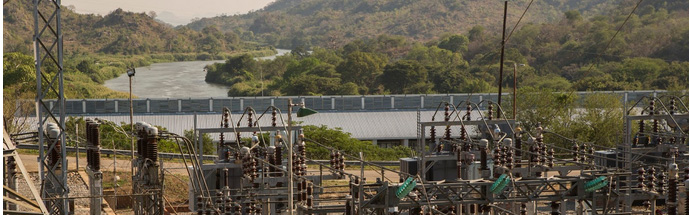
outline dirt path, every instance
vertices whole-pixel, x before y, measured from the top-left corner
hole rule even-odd
[[[19,154],[28,172],[38,172],[39,166],[37,160],[38,155],[28,154]],[[188,175],[184,163],[175,161],[176,162],[164,162],[164,168],[168,171],[174,174]],[[131,160],[117,156],[116,162],[117,164],[116,168],[117,172],[126,172],[131,171]],[[101,161],[101,171],[111,172],[114,171],[114,165],[113,157],[102,156]],[[364,176],[370,183],[381,177],[380,171],[370,170],[368,169],[364,171]],[[75,155],[68,157],[68,166],[70,171],[73,171],[77,169],[77,164]],[[395,172],[385,171],[385,176],[389,181],[398,182],[399,177]],[[87,163],[86,155],[82,156],[80,154],[79,161],[79,167],[82,171]],[[351,169],[347,169],[346,172],[357,176],[361,175],[360,170]],[[319,168],[310,168],[308,170],[309,174],[315,175],[320,174]],[[329,174],[328,168],[323,168],[323,174]]]
[[[21,159],[23,161],[28,172],[38,172],[39,166],[37,160],[38,155],[30,154],[20,154]],[[164,162],[164,167],[166,169],[174,174],[187,174],[184,163],[180,162]],[[131,171],[131,162],[129,158],[117,157],[116,162],[117,164],[116,169],[118,172],[123,171]],[[114,165],[113,167],[114,162],[113,157],[101,156],[101,171],[113,171]],[[67,158],[69,171],[77,170],[77,164],[75,156],[70,156]],[[85,155],[80,155],[79,160],[79,167],[82,171],[87,164],[87,160]]]

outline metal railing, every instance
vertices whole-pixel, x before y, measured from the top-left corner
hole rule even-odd
[[[216,98],[149,98],[132,100],[134,114],[220,113],[223,107],[228,107],[233,111],[240,111],[249,106],[259,109],[264,109],[269,106],[273,105],[281,109],[286,109],[287,99],[291,98],[297,101],[303,102],[310,108],[321,111],[372,111],[401,110],[434,109],[442,101],[454,103],[469,100],[476,103],[485,99],[497,101],[498,93],[479,93],[475,94],[420,94],[398,95],[332,96],[292,96],[270,97],[238,97]],[[116,115],[129,113],[129,99],[70,99],[65,101],[66,115]],[[609,91],[587,92],[575,92],[581,99],[593,93],[606,93],[619,95],[622,100],[627,93],[627,101],[635,101],[642,97],[667,92],[665,91],[652,91]],[[48,108],[56,104],[54,100],[47,101]],[[17,106],[22,102],[35,102],[31,100],[18,101]],[[511,97],[511,93],[503,93],[503,96]]]

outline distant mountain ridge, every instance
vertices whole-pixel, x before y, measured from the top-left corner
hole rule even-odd
[[[77,14],[64,5],[62,9],[62,20],[64,48],[66,54],[77,53],[127,54],[180,53],[207,52],[212,54],[237,49],[240,41],[238,36],[233,33],[222,33],[212,26],[208,26],[197,31],[185,27],[175,28],[168,24],[157,21],[152,15],[125,11],[119,8],[104,16],[91,14]],[[3,33],[4,53],[17,51],[27,54],[32,53],[33,28],[34,24],[33,11],[33,3],[25,1],[10,1],[3,5],[3,21],[4,29]]]
[[[498,32],[502,26],[503,1],[457,0],[342,0],[338,1],[320,0],[278,0],[262,9],[245,15],[222,16],[197,20],[187,25],[189,28],[197,30],[213,25],[224,31],[231,31],[244,36],[251,35],[253,40],[262,41],[280,47],[291,47],[316,45],[326,47],[338,47],[355,39],[374,38],[380,34],[398,35],[419,41],[426,41],[437,38],[443,33],[465,33],[474,26],[481,25],[491,32]],[[521,23],[543,23],[561,20],[564,16],[564,12],[570,10],[578,10],[586,17],[605,13],[624,0],[547,0],[533,2]],[[529,4],[529,0],[510,1],[508,8],[508,27],[513,26]]]

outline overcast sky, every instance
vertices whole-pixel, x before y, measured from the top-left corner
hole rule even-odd
[[[92,13],[104,15],[118,8],[128,11],[139,12],[144,12],[155,11],[158,19],[162,20],[176,26],[189,23],[191,19],[195,18],[212,17],[224,14],[230,15],[247,13],[252,10],[257,10],[263,8],[269,3],[276,0],[121,0],[113,1],[91,0],[63,0],[62,5],[68,6],[73,5],[78,13]]]

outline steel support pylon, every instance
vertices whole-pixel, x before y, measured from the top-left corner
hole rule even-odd
[[[63,76],[63,41],[61,23],[61,0],[33,0],[34,6],[34,53],[37,85],[36,98],[37,124],[39,139],[39,154],[38,161],[40,165],[41,195],[48,209],[51,214],[69,214],[68,199],[69,189],[67,183],[67,166],[64,129],[65,123]],[[53,138],[47,138],[49,130],[46,129],[47,123],[56,123],[57,135]],[[48,156],[52,151],[55,156]],[[48,99],[56,99],[54,100],[48,103]]]

